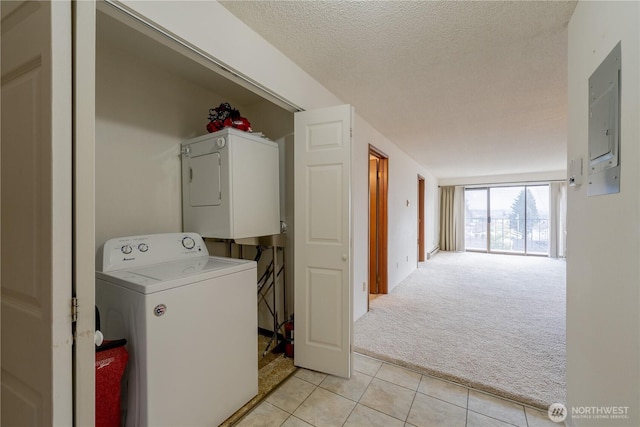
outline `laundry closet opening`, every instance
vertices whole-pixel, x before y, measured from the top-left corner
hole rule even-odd
[[[96,250],[107,240],[118,237],[183,231],[181,142],[207,134],[209,110],[226,101],[248,119],[254,132],[260,133],[277,145],[279,165],[279,215],[284,233],[271,237],[238,241],[204,237],[210,255],[258,260],[258,277],[268,273],[272,282],[262,288],[263,295],[258,297],[258,328],[268,338],[275,332],[279,333],[269,345],[263,343],[258,355],[271,352],[278,344],[283,347],[285,329],[282,322],[293,312],[293,250],[288,250],[293,244],[293,108],[279,105],[256,89],[250,90],[217,71],[215,67],[178,42],[107,4],[100,3],[98,7],[96,41],[95,234]],[[224,324],[202,325],[202,333],[213,330],[224,332]],[[232,351],[223,340],[219,343],[221,352]],[[261,216],[260,208],[251,214]],[[275,269],[275,274],[269,274],[269,268]]]

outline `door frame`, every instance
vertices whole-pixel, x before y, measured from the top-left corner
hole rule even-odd
[[[369,293],[388,294],[388,166],[389,157],[382,151],[370,144],[369,145],[369,155],[378,159],[378,179],[377,183],[378,187],[375,193],[377,196],[377,215],[375,228],[377,235],[376,256],[373,260],[369,253]],[[373,261],[377,266],[377,278],[371,278],[371,265]],[[369,246],[371,249],[372,244],[371,230],[369,234]],[[372,229],[371,224],[372,219],[369,214],[368,220],[369,222],[369,230]],[[368,190],[371,194],[371,180],[369,180]],[[371,171],[368,171],[368,176],[370,176]]]
[[[77,320],[75,324],[73,354],[73,400],[74,422],[77,426],[94,424],[95,420],[95,230],[95,99],[96,7],[95,0],[72,1],[73,97],[73,136],[72,140],[73,160],[72,178],[73,194],[73,274],[72,289],[78,305]]]

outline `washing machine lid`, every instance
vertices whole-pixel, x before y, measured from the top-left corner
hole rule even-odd
[[[96,272],[97,278],[119,285],[139,293],[149,294],[208,280],[253,268],[257,265],[254,261],[217,257],[204,256],[196,258],[160,263],[152,265],[108,272]]]

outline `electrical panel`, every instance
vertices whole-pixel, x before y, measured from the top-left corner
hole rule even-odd
[[[588,196],[595,196],[616,193],[620,193],[620,92],[621,70],[621,43],[619,42],[616,46],[589,78],[589,114],[588,137],[588,185],[587,192]]]

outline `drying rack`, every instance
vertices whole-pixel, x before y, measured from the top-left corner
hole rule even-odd
[[[258,252],[254,261],[259,261],[262,255],[267,251],[271,252],[272,259],[257,283],[258,306],[263,300],[273,320],[273,332],[262,354],[263,358],[268,353],[272,345],[275,349],[280,343],[280,337],[285,335],[278,333],[287,320],[286,297],[286,292],[284,282],[285,268],[284,263],[285,257],[286,235],[285,233],[275,235],[237,239],[233,242],[239,245],[246,245],[255,246]],[[280,323],[277,309],[279,300],[281,302],[284,313],[283,319]],[[278,292],[277,282],[282,274],[282,292]],[[282,252],[282,262],[278,263],[278,252],[279,248]],[[271,302],[267,297],[271,290]]]

